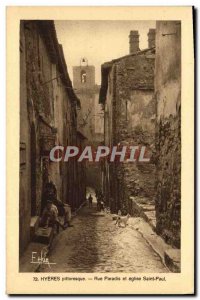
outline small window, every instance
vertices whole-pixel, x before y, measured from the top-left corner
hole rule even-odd
[[[81,72],[81,83],[86,83],[86,73],[83,69]]]
[[[20,142],[20,167],[23,168],[25,167],[26,163],[26,144],[24,142]]]

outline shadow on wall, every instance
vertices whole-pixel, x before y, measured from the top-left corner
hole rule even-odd
[[[95,189],[101,189],[101,172],[100,165],[96,163],[88,163],[86,170],[86,174],[87,178],[86,183],[87,183],[86,185],[91,187]]]

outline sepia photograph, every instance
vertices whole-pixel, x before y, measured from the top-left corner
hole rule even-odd
[[[194,290],[194,226],[195,222],[194,169],[194,58],[193,7],[56,7],[8,7],[7,12],[7,224],[7,294],[60,294],[79,295],[192,294]]]
[[[20,20],[20,181],[19,210],[19,238],[20,272],[112,272],[153,273],[181,272],[181,230],[181,21],[80,21]]]

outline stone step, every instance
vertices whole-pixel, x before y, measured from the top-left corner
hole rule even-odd
[[[143,211],[144,218],[151,226],[155,231],[156,227],[156,214],[155,209],[151,211]]]
[[[149,204],[140,204],[144,211],[155,211],[155,205]]]
[[[149,223],[153,230],[157,229],[156,228],[156,220],[155,205],[152,205],[152,204],[149,199],[149,204],[146,202],[148,201],[147,197],[146,199],[141,199],[134,197],[130,197],[130,199],[132,202],[132,212],[134,216],[138,216],[142,217],[145,221]],[[145,200],[146,203],[141,203]]]
[[[51,227],[45,228],[39,227],[35,235],[34,241],[38,242],[39,243],[48,244],[46,245],[51,244],[52,241],[54,236],[54,229]]]
[[[176,272],[176,273],[180,272],[181,264],[181,254],[180,249],[169,249],[165,251],[164,256],[164,260],[166,265],[172,272]]]

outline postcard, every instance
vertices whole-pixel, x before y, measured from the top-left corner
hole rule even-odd
[[[128,295],[141,294],[194,294],[194,56],[193,7],[19,7],[7,7],[7,290],[8,294]]]

